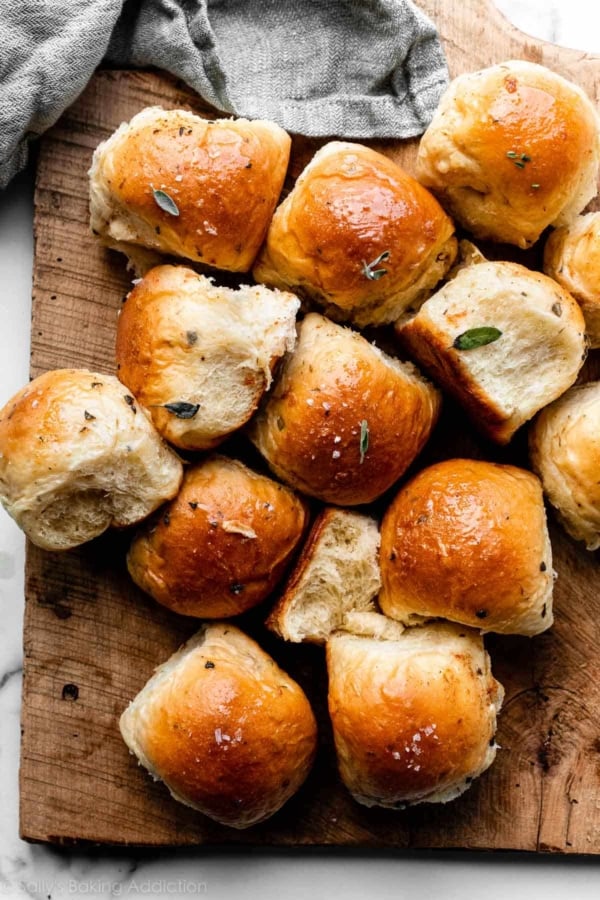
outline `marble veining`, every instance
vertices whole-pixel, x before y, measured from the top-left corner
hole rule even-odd
[[[120,896],[246,898],[286,898],[343,896],[347,900],[375,893],[379,899],[443,897],[447,900],[469,900],[485,893],[486,900],[509,896],[513,900],[572,896],[583,900],[599,897],[600,877],[597,865],[576,864],[568,860],[519,860],[497,854],[474,862],[465,855],[340,854],[247,852],[199,850],[149,852],[120,850],[70,851],[22,842],[18,836],[18,780],[20,692],[22,665],[22,634],[24,541],[14,524],[0,510],[0,897],[57,900],[69,897],[107,898]],[[4,193],[0,207],[0,298],[0,379],[2,402],[27,380],[31,251],[31,175],[23,175]],[[496,0],[501,11],[521,29],[540,38],[587,51],[600,51],[600,10],[589,0]]]

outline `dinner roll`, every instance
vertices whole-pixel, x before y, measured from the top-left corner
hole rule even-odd
[[[348,613],[373,612],[375,608],[373,600],[381,586],[378,555],[380,541],[377,523],[372,517],[347,510],[328,507],[323,510],[316,520],[282,594],[275,605],[266,623],[271,630],[287,641],[324,643],[331,633],[343,625]]]
[[[465,459],[450,459],[422,470],[401,489],[386,512],[382,523],[380,560],[383,585],[379,600],[383,613],[408,625],[426,618],[443,618],[489,631],[512,634],[535,635],[547,629],[553,622],[552,605],[553,580],[552,555],[540,481],[533,473],[512,466]]]
[[[550,236],[544,248],[544,271],[558,282],[573,295],[582,308],[588,339],[591,347],[596,348],[600,347],[600,211],[577,217],[570,225],[555,230]]]
[[[540,413],[532,425],[529,436],[529,444],[532,465],[542,480],[544,490],[566,530],[574,538],[585,542],[588,550],[597,550],[600,546],[600,382],[593,382],[574,387]]]
[[[142,110],[96,149],[90,171],[90,196],[91,228],[108,246],[127,252],[129,244],[138,245],[221,269],[243,272],[249,270],[264,238],[282,187],[288,164],[291,140],[283,129],[271,122],[227,119],[208,121],[184,110],[166,110],[153,106]]]
[[[453,224],[433,196],[390,159],[362,145],[335,141],[320,149],[298,179],[293,190],[275,212],[265,243],[253,271],[256,280],[275,287],[291,290],[321,305],[332,319],[351,321],[360,326],[393,322],[410,306],[417,306],[427,296],[450,267],[456,252]]]
[[[205,624],[192,639],[162,664],[121,716],[120,729],[127,746],[154,778],[163,781],[174,798],[222,824],[241,830],[271,817],[298,790],[310,770],[316,750],[316,722],[304,691],[250,638],[228,623]]]
[[[207,618],[228,617],[240,614],[261,602],[272,590],[284,573],[287,564],[304,531],[308,515],[306,505],[288,489],[269,478],[252,471],[240,462],[219,455],[187,468],[179,494],[154,520],[145,524],[133,540],[127,559],[128,570],[135,583],[160,603],[181,614]]]
[[[518,264],[505,262],[481,262],[460,269],[454,278],[424,304],[416,316],[397,330],[406,348],[431,376],[463,405],[477,427],[492,440],[506,444],[520,426],[574,383],[586,355],[585,325],[579,305],[560,285],[541,273],[533,272]]]
[[[293,295],[258,286],[242,286],[238,291],[214,285],[211,280],[183,266],[160,266],[151,270],[132,290],[118,318],[116,356],[120,378],[150,411],[156,428],[170,442],[184,449],[199,450],[213,447],[246,422],[255,410],[265,390],[270,387],[274,365],[285,352],[293,349],[296,340],[295,319],[300,303]]]
[[[459,76],[448,87],[420,143],[417,161],[417,178],[437,195],[446,209],[477,238],[512,243],[524,249],[535,242],[548,225],[564,223],[581,211],[597,193],[599,156],[598,118],[592,102],[579,87],[543,66],[522,60],[512,60],[480,71]]]
[[[328,503],[351,506],[370,502],[379,496],[399,478],[424,446],[437,419],[441,402],[439,394],[412,365],[388,356],[360,335],[313,312],[301,322],[296,351],[285,360],[280,376],[265,403],[249,424],[249,435],[276,475],[294,488]]]
[[[333,635],[327,644],[327,662],[329,678],[329,705],[339,769],[342,780],[357,802],[368,806],[395,808],[426,802],[447,802],[461,795],[493,762],[496,752],[496,717],[503,699],[503,688],[492,676],[489,657],[478,634],[469,629],[446,623],[434,623],[426,626],[407,629],[395,638],[385,639],[341,633]]]
[[[110,526],[124,527],[145,518],[162,503],[176,494],[182,478],[182,464],[162,441],[146,412],[115,377],[85,370],[65,369],[45,372],[16,394],[0,412],[0,502],[34,544],[48,550],[65,550],[81,544],[101,534]]]

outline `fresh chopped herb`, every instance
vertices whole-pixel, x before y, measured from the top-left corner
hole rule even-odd
[[[192,330],[188,330],[186,333],[186,339],[189,346],[193,346],[198,341],[198,335],[196,331]]]
[[[285,430],[285,422],[281,416],[278,416],[276,422],[279,431],[281,431]]]
[[[162,404],[163,408],[174,414],[177,418],[184,419],[190,419],[194,417],[200,408],[200,404],[196,404],[183,401],[177,401],[177,402]]]
[[[157,205],[164,211],[173,216],[179,216],[179,210],[174,200],[165,191],[153,189],[153,197]]]
[[[94,420],[97,418],[87,410],[84,410],[84,416],[85,420],[90,421]]]
[[[526,164],[527,163],[531,162],[531,158],[528,154],[524,153],[520,154],[513,150],[511,150],[506,153],[506,157],[512,161],[515,166],[521,169],[524,169]]]
[[[365,277],[369,280],[375,281],[387,274],[387,269],[383,268],[376,268],[376,266],[390,258],[390,251],[386,250],[379,255],[376,259],[369,263],[362,261],[362,270]]]
[[[492,326],[482,326],[468,330],[457,336],[453,343],[453,348],[461,351],[474,349],[494,342],[500,338],[502,334],[500,330]]]
[[[361,421],[360,430],[360,463],[362,464],[368,450],[369,444],[369,428],[368,423],[366,419]]]

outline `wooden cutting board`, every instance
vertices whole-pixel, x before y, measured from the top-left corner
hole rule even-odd
[[[600,850],[600,665],[597,652],[597,629],[600,618],[600,570],[597,554],[588,554],[553,526],[552,535],[557,570],[556,623],[551,631],[533,639],[490,636],[487,641],[496,675],[507,690],[499,728],[500,753],[493,767],[463,797],[446,806],[425,805],[403,812],[368,810],[354,803],[338,781],[326,711],[326,677],[321,648],[285,645],[264,632],[262,609],[244,623],[309,693],[321,725],[321,743],[315,770],[297,797],[267,823],[240,833],[223,827],[178,804],[136,764],[118,735],[117,717],[154,670],[195,628],[195,621],[174,616],[145,597],[128,580],[123,561],[129,535],[111,534],[73,552],[53,554],[28,546],[26,573],[25,653],[20,784],[22,836],[28,840],[151,845],[223,844],[384,846],[402,848],[479,848],[599,854]],[[95,146],[145,105],[183,106],[209,116],[212,112],[181,83],[157,73],[98,72],[83,95],[42,141],[36,188],[31,374],[69,365],[112,373],[116,314],[130,285],[122,257],[102,249],[88,232],[87,172]],[[453,75],[515,57],[545,64],[580,84],[597,103],[600,92],[600,57],[562,49],[526,37],[510,26],[487,0],[422,0],[420,4],[438,25]],[[507,452],[474,444],[461,414],[448,405],[436,437],[420,463],[460,452],[525,463],[524,439],[519,437]],[[375,144],[411,169],[416,144]],[[291,173],[296,176],[319,142],[296,140]]]

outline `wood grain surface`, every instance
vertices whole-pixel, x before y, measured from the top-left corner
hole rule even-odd
[[[556,623],[552,630],[536,638],[487,637],[495,674],[507,689],[497,737],[502,748],[493,767],[464,796],[448,805],[425,805],[401,812],[365,809],[354,803],[338,781],[326,712],[326,675],[321,648],[285,645],[263,630],[264,607],[242,622],[307,691],[321,724],[320,748],[315,769],[300,793],[270,821],[241,833],[218,825],[176,802],[131,758],[118,732],[117,717],[155,669],[197,625],[158,606],[129,583],[123,560],[130,534],[109,534],[72,553],[53,554],[28,546],[26,570],[25,656],[20,784],[22,836],[28,840],[150,845],[228,844],[380,846],[402,848],[477,848],[600,854],[600,667],[596,646],[600,607],[599,559],[568,539],[552,522],[556,570]],[[212,112],[182,84],[158,73],[98,72],[82,96],[42,141],[35,199],[35,235],[31,375],[66,365],[112,373],[116,315],[130,282],[122,257],[103,249],[88,232],[87,173],[94,147],[124,121],[146,105],[182,106],[210,116]],[[438,24],[453,75],[515,57],[543,63],[580,84],[597,103],[600,93],[600,57],[561,49],[526,37],[510,26],[486,0],[422,0],[420,4]],[[524,439],[520,434],[507,451],[474,443],[462,415],[448,403],[436,436],[418,464],[460,453],[525,464]],[[295,177],[318,145],[316,141],[295,140],[291,172]],[[415,143],[375,145],[411,169]],[[509,256],[536,264],[536,252],[526,257],[511,249]],[[499,258],[507,248],[495,248]]]

